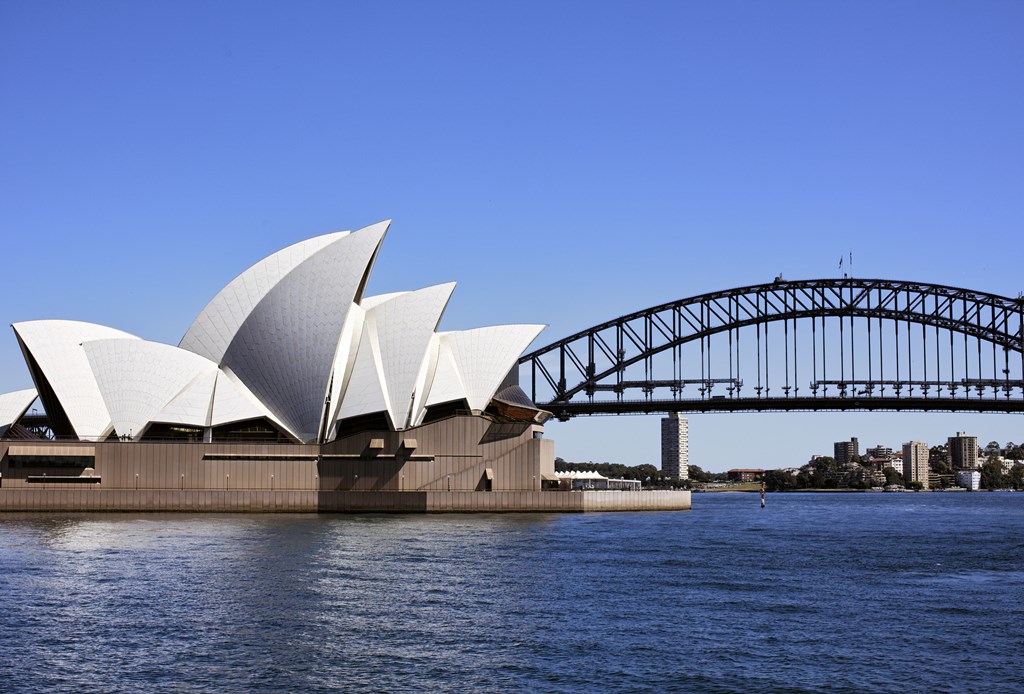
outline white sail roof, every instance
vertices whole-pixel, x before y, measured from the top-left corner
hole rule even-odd
[[[359,347],[355,357],[352,374],[344,394],[338,417],[345,418],[386,410],[395,429],[404,429],[414,425],[420,418],[432,358],[435,330],[455,287],[455,283],[447,283],[418,290],[373,297],[361,303],[366,309]]]
[[[365,311],[360,305],[353,304],[350,308],[339,342],[331,378],[330,406],[327,420],[330,424],[337,420],[338,412],[342,403],[347,381],[351,375],[363,330]],[[325,439],[333,438],[333,428],[328,428]]]
[[[383,372],[380,366],[375,320],[372,315],[367,315],[364,319],[363,327],[350,376],[343,392],[337,419],[344,419],[384,411],[390,411],[390,405],[387,398]]]
[[[331,401],[328,422],[336,422],[339,418],[342,406],[348,391],[348,384],[352,376],[360,343],[365,329],[365,318],[367,310],[404,294],[406,292],[395,292],[362,298],[359,304],[350,307],[348,318],[344,327],[336,356],[332,378]],[[377,375],[376,366],[373,371],[374,377],[367,382],[368,372],[364,372],[357,381],[356,390],[361,391],[369,387],[371,405],[366,406],[378,408],[374,412],[388,410],[383,395],[383,386],[374,383],[380,384],[382,376]],[[345,416],[353,416],[364,406],[354,403],[358,398],[352,397]],[[364,361],[359,363],[361,371],[365,371],[367,363],[368,348],[364,353]],[[327,438],[333,438],[333,431],[328,431]]]
[[[51,406],[61,432],[70,429],[82,439],[97,439],[113,432],[141,437],[153,422],[209,428],[264,417],[299,441],[315,441],[331,437],[325,427],[343,419],[385,412],[393,428],[404,429],[421,424],[428,406],[465,399],[472,410],[484,410],[524,350],[543,327],[538,325],[508,325],[438,334],[437,328],[455,286],[450,282],[413,291],[363,297],[364,288],[389,222],[381,222],[353,233],[339,232],[294,244],[249,268],[225,287],[200,313],[177,347],[144,341],[116,329],[73,321],[35,321],[14,325],[45,407]]]
[[[197,353],[217,363],[222,359],[236,333],[252,311],[283,278],[311,256],[333,242],[348,235],[349,231],[342,231],[305,240],[287,247],[263,259],[240,274],[220,291],[198,315],[179,344],[181,348]]]
[[[203,427],[214,427],[245,420],[266,418],[288,431],[237,379],[204,357],[172,346],[140,340],[113,339],[87,342],[82,344],[112,420],[112,428],[119,435],[131,435],[137,439],[144,434],[148,424],[156,422]]]
[[[249,390],[246,386],[226,370],[220,368],[218,372],[210,420],[210,426],[221,426],[225,424],[266,417],[287,432],[288,430]]]
[[[363,298],[359,305],[365,311],[370,310],[388,301],[409,293],[410,292],[392,292]]]
[[[506,376],[516,364],[519,357],[545,326],[541,325],[502,325],[440,334],[441,340],[447,347],[455,364],[471,410],[478,411],[485,409]]]
[[[387,388],[390,418],[395,427],[401,429],[407,428],[415,422],[423,401],[429,348],[443,312],[455,288],[455,283],[446,283],[406,293],[380,304],[371,310],[375,321],[380,367]]]
[[[37,391],[33,388],[0,394],[0,433],[5,431],[22,417],[37,397]]]
[[[434,336],[437,353],[436,364],[425,403],[427,407],[438,404],[467,398],[467,392],[460,375],[448,340],[443,338],[442,333]]]
[[[84,322],[63,320],[41,320],[17,323],[12,326],[25,349],[38,367],[39,373],[32,369],[37,388],[41,388],[38,378],[43,378],[58,400],[77,436],[82,439],[96,439],[104,436],[109,428],[111,419],[85,353],[81,347],[82,342],[101,339],[118,339],[139,340],[135,336],[109,327]]]
[[[200,373],[153,417],[151,421],[173,424],[178,424],[202,427],[210,426],[210,414],[212,406],[215,384],[218,376],[218,372],[214,364],[212,369],[205,369]]]
[[[207,359],[191,352],[168,345],[140,340],[107,339],[86,342],[82,345],[91,366],[111,420],[113,431],[118,435],[140,437],[149,423],[155,420],[168,404],[204,374],[216,375],[216,365]],[[183,423],[205,426],[206,414],[196,409],[197,419]],[[200,393],[197,399],[201,400],[204,393]],[[201,378],[205,384],[213,384]]]
[[[351,306],[359,300],[377,251],[390,222],[382,222],[350,234],[333,234],[322,238],[319,247],[297,263],[288,265],[287,271],[262,272],[259,268],[271,259],[256,265],[231,284],[255,285],[255,294],[246,293],[245,302],[230,299],[238,292],[230,285],[223,300],[215,299],[210,305],[230,307],[216,312],[232,316],[231,320],[214,321],[208,306],[196,322],[215,327],[215,331],[202,330],[203,334],[217,333],[216,344],[227,343],[217,363],[229,369],[286,427],[304,441],[316,440],[320,434],[326,400],[342,334]],[[187,333],[181,347],[200,350],[201,341]],[[249,275],[274,279],[273,285],[244,280]],[[249,311],[240,321],[235,320],[243,309]],[[219,349],[208,353],[217,357]]]

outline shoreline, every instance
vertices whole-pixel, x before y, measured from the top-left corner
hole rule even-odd
[[[913,490],[906,489],[889,491],[874,489],[830,488],[806,488],[804,489],[778,490],[765,492],[769,494],[829,493],[870,493],[881,494],[904,493],[967,493],[972,491],[965,488],[948,488]],[[722,488],[699,490],[691,490],[696,493],[758,493],[760,488],[753,489],[743,488]],[[1001,490],[979,489],[972,492],[1002,492],[1008,490]]]

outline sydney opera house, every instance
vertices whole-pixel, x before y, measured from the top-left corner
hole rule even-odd
[[[517,360],[542,330],[542,325],[502,325],[458,331],[438,330],[455,283],[367,297],[365,288],[390,222],[383,222],[352,232],[327,234],[296,243],[256,263],[225,286],[196,317],[177,346],[151,342],[112,327],[67,320],[20,321],[12,326],[36,388],[0,395],[0,509],[295,510],[584,510],[573,495],[544,493],[558,488],[552,442],[542,437],[546,413],[535,406],[517,384]],[[28,410],[38,400],[44,415]]]

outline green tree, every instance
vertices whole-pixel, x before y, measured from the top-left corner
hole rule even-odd
[[[895,469],[891,467],[886,467],[882,469],[886,479],[885,485],[894,485],[905,486],[905,481],[903,475]]]
[[[953,474],[954,471],[949,463],[947,447],[944,445],[931,447],[929,453],[929,467],[931,472],[938,474]]]
[[[1015,490],[1024,490],[1024,464],[1017,463],[1013,466],[1008,474],[1009,482]]]
[[[835,475],[837,471],[836,461],[832,457],[822,456],[813,461],[811,464],[813,470],[810,481],[810,487],[823,489],[828,488],[835,488],[839,485]]]
[[[765,473],[764,479],[766,490],[770,492],[790,491],[797,488],[797,478],[788,472],[780,470],[770,470]]]
[[[688,468],[689,479],[699,482],[708,482],[713,481],[713,477],[710,473],[706,473],[703,469],[696,465],[689,465]]]
[[[1007,486],[1002,467],[1002,464],[994,460],[990,460],[982,465],[980,469],[981,473],[981,487],[987,489],[1001,489]]]
[[[639,474],[641,479],[645,479],[649,478],[654,479],[662,476],[661,471],[651,464],[642,464],[636,467],[636,469]]]

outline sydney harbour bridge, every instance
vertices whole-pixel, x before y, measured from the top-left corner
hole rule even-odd
[[[638,311],[589,328],[521,357],[520,384],[536,403],[562,420],[582,415],[681,412],[830,410],[1024,412],[1024,297],[1012,298],[948,286],[895,280],[847,278],[789,281],[779,278],[770,283],[702,294]]]

